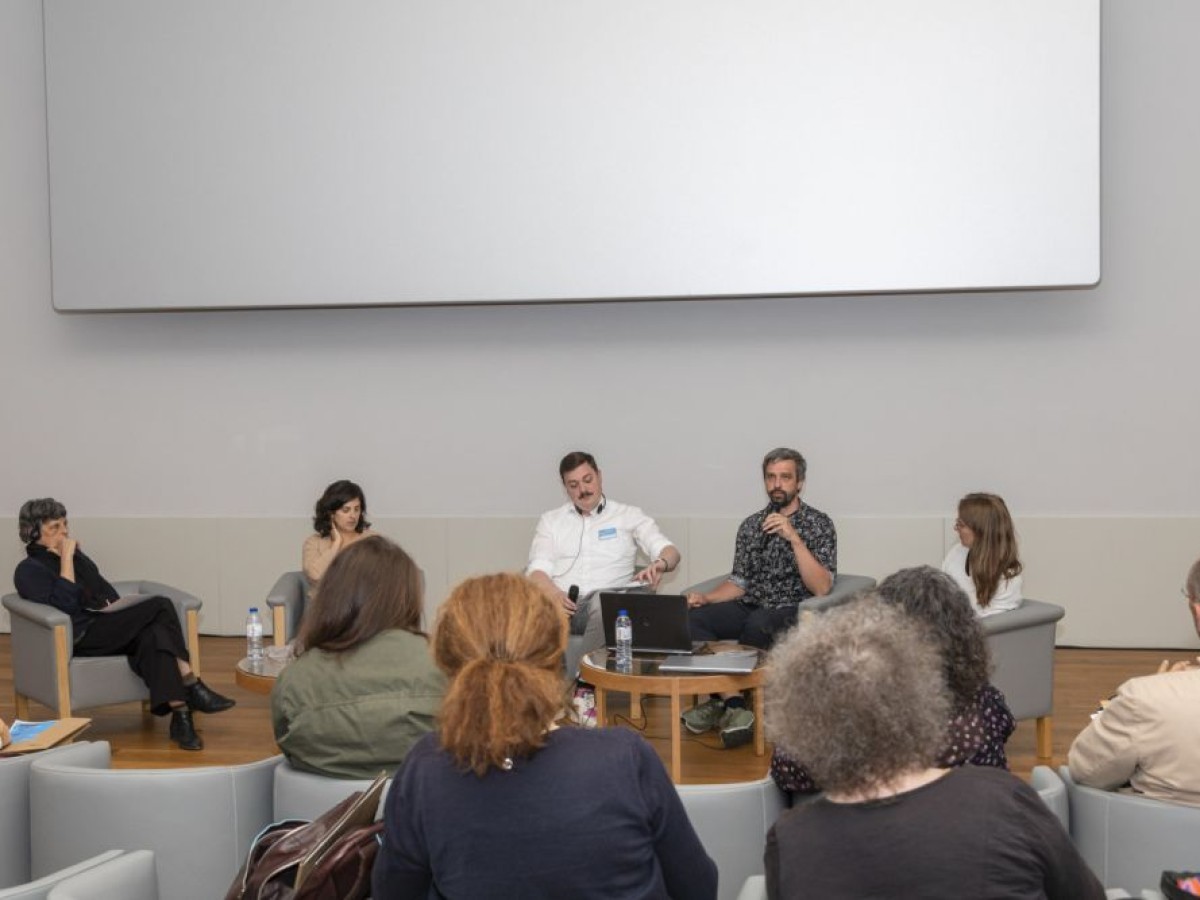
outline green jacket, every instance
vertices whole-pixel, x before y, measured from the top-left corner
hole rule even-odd
[[[445,678],[434,664],[426,638],[398,629],[383,632],[353,650],[339,655],[311,649],[289,664],[279,676],[271,696],[273,729],[279,747],[296,768],[332,777],[362,779],[373,778],[383,769],[392,775],[417,739],[434,728],[434,719],[446,687]]]

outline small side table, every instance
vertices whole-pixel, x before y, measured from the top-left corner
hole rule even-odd
[[[261,665],[255,669],[251,668],[248,658],[244,658],[238,661],[235,670],[235,681],[241,687],[252,692],[262,694],[270,694],[280,673],[288,664],[290,660],[275,660],[268,656],[262,660]]]
[[[681,735],[682,696],[752,690],[755,721],[755,751],[758,756],[765,755],[763,707],[763,689],[766,671],[762,664],[762,654],[758,665],[752,672],[744,674],[688,673],[659,673],[658,666],[666,655],[635,656],[632,673],[615,672],[615,663],[606,650],[601,649],[585,655],[581,661],[580,677],[595,686],[597,723],[607,727],[606,693],[610,691],[628,693],[631,698],[631,714],[638,708],[641,693],[670,697],[671,737],[671,755],[670,776],[675,783],[680,783],[682,764]],[[721,649],[735,649],[738,645],[729,645]]]

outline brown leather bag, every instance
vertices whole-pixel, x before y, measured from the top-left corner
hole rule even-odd
[[[258,836],[250,850],[247,861],[235,878],[225,900],[360,900],[370,895],[371,873],[384,824],[373,822],[387,777],[382,773],[366,791],[356,792],[310,823],[288,820],[271,825]]]

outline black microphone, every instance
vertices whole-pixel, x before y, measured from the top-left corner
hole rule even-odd
[[[572,603],[576,603],[578,601],[580,590],[578,585],[573,584],[569,586],[567,594],[568,598]]]
[[[769,504],[769,510],[768,514],[779,513],[785,504],[779,502],[771,498]],[[765,550],[768,539],[772,536],[771,533],[764,530],[762,533],[760,547]]]

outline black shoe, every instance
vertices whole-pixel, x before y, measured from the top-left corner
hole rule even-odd
[[[191,751],[197,751],[203,749],[203,741],[195,730],[191,710],[184,708],[179,708],[172,711],[169,731],[170,739],[178,743],[181,749]]]
[[[201,680],[197,679],[187,690],[186,702],[189,709],[195,711],[205,713],[217,713],[229,709],[235,705],[236,701],[214,692],[204,684]]]

